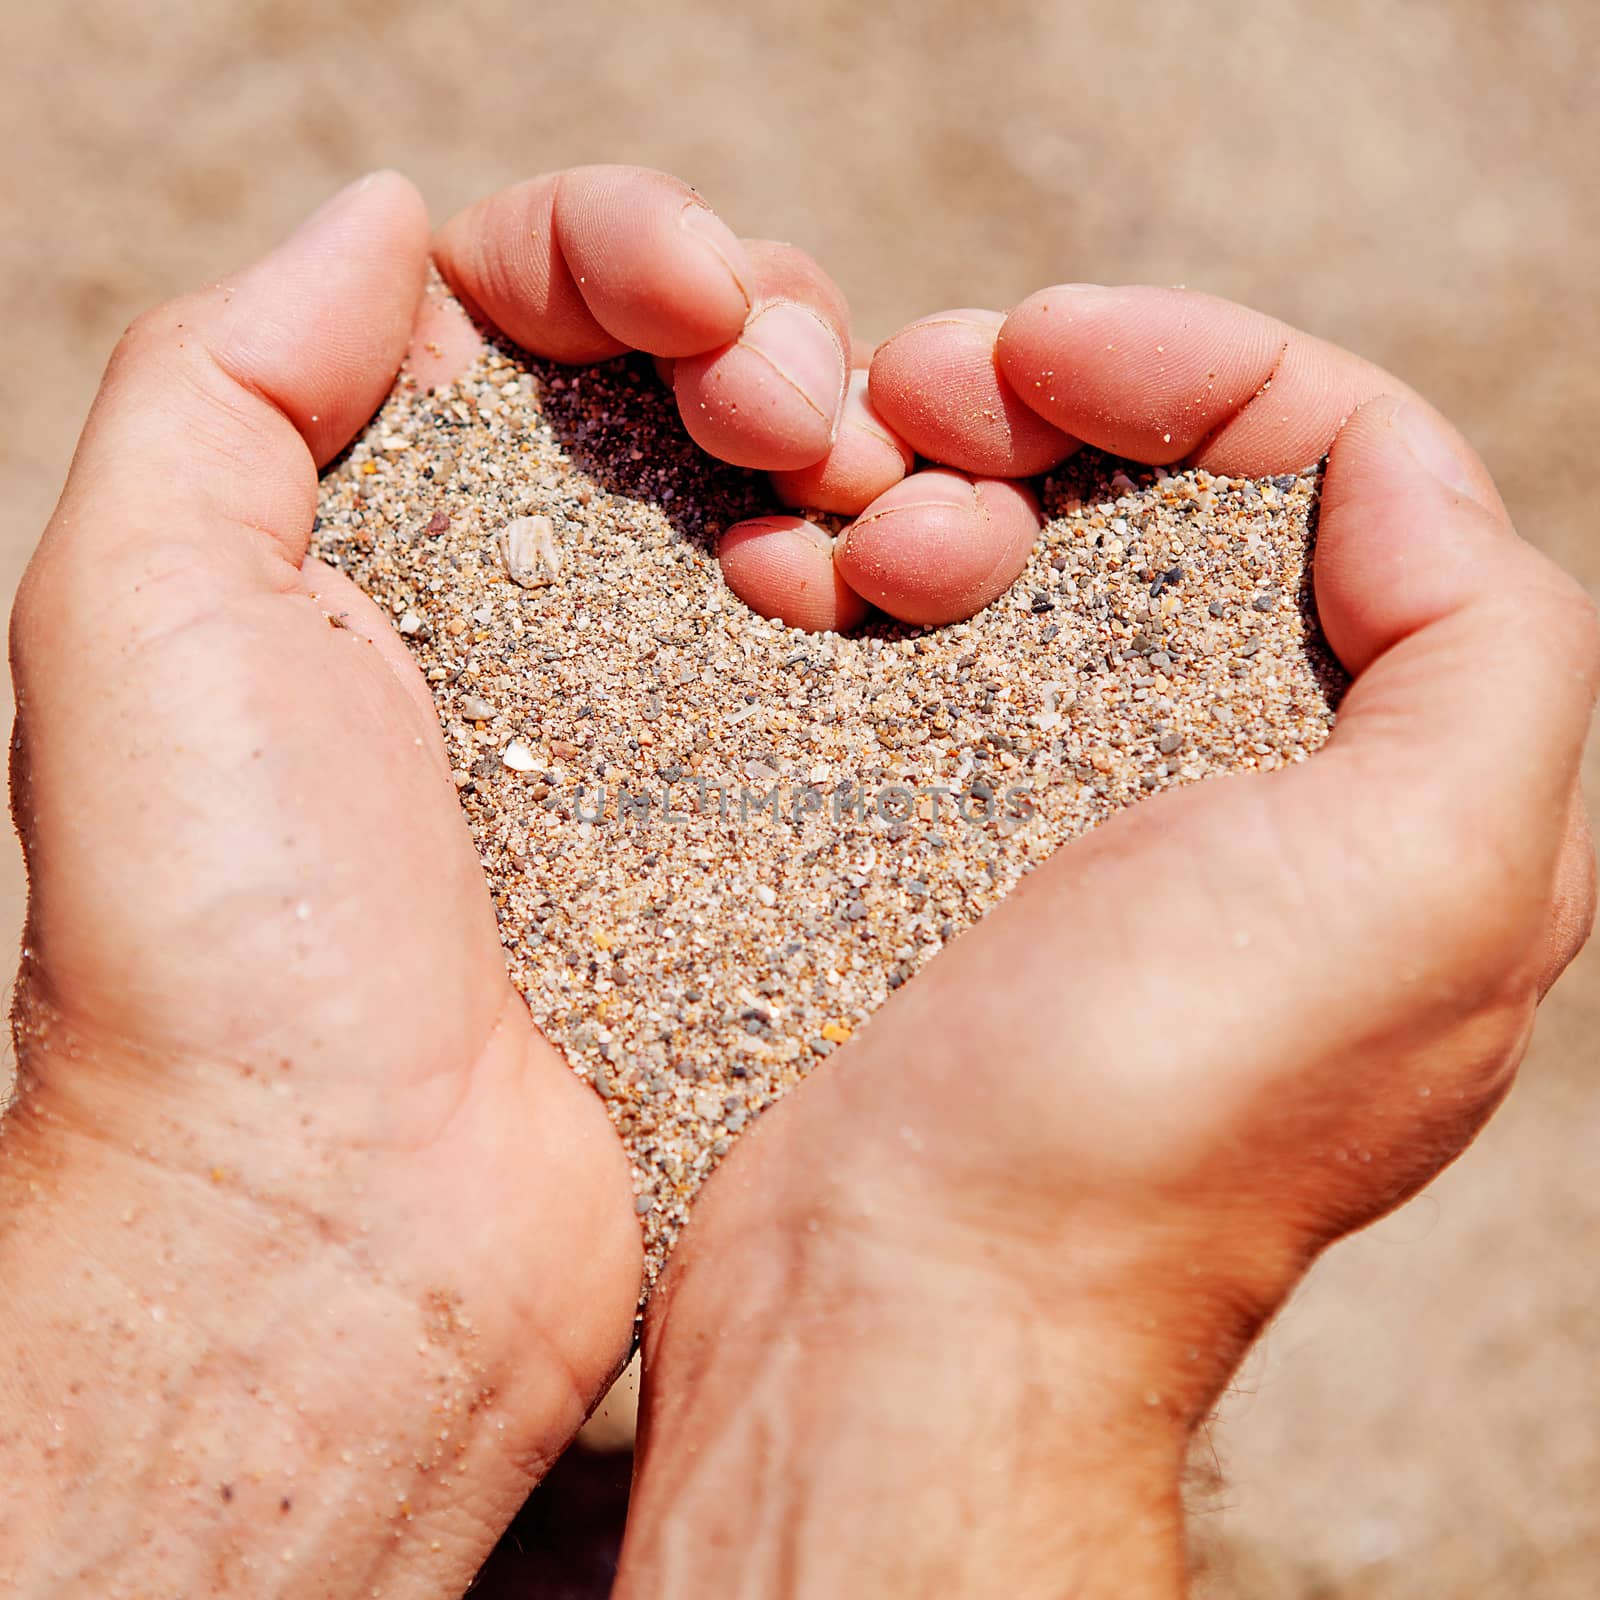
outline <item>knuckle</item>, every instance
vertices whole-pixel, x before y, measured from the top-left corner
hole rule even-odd
[[[1522,986],[1537,962],[1545,900],[1525,866],[1522,851],[1460,822],[1435,817],[1419,818],[1394,840],[1390,902],[1396,911],[1387,932],[1399,966],[1462,991],[1484,994]]]
[[[1594,930],[1597,908],[1597,873],[1594,852],[1588,829],[1584,825],[1571,834],[1564,850],[1548,918],[1544,970],[1541,987],[1548,988],[1586,945]]]
[[[1574,879],[1569,886],[1559,913],[1567,950],[1563,965],[1570,961],[1588,941],[1594,930],[1600,891],[1597,887],[1597,872],[1592,847],[1581,851],[1576,867]]]
[[[182,296],[162,301],[138,313],[126,326],[111,354],[106,373],[106,384],[114,384],[133,372],[169,358],[172,352],[181,346],[185,327],[194,323],[199,309],[194,296]]]
[[[1508,612],[1516,611],[1515,623],[1539,640],[1559,667],[1577,668],[1591,685],[1600,682],[1600,611],[1587,589],[1565,569],[1530,547],[1524,547],[1528,565],[1520,585],[1502,598]]]
[[[1573,576],[1560,570],[1556,588],[1556,602],[1560,608],[1575,651],[1591,683],[1600,678],[1600,611],[1592,595]]]

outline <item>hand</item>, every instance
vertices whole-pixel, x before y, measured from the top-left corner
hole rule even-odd
[[[1182,1590],[1178,1481],[1186,1445],[1250,1340],[1325,1245],[1402,1201],[1463,1150],[1510,1084],[1540,997],[1588,935],[1594,868],[1575,782],[1597,682],[1597,630],[1588,598],[1515,536],[1485,471],[1452,428],[1391,378],[1345,354],[1240,308],[1174,290],[1055,290],[1036,295],[1005,319],[987,362],[941,373],[936,346],[914,359],[945,420],[913,443],[934,458],[977,469],[961,425],[1000,391],[1005,415],[1036,413],[1062,434],[1150,463],[1189,461],[1230,475],[1299,469],[1329,449],[1314,577],[1323,627],[1354,680],[1330,744],[1305,765],[1165,793],[1069,847],[892,999],[878,1018],[743,1141],[708,1185],[648,1315],[644,1432],[619,1595],[1158,1596]],[[989,453],[980,467],[1004,472],[1036,458]]]
[[[386,618],[346,581],[305,558],[320,468],[346,445],[390,389],[409,339],[424,377],[470,357],[476,336],[445,300],[422,302],[429,233],[420,199],[402,179],[382,174],[342,193],[267,261],[139,319],[114,355],[60,504],[16,599],[15,811],[31,874],[28,931],[17,997],[20,1098],[4,1123],[0,1241],[11,1393],[1,1434],[0,1585],[7,1593],[195,1590],[238,1581],[253,1593],[458,1592],[626,1353],[642,1264],[627,1161],[599,1104],[539,1035],[507,979],[491,905],[452,789],[432,698]],[[844,309],[799,252],[747,250],[682,186],[657,174],[588,168],[513,191],[455,220],[438,242],[443,269],[520,340],[568,360],[595,359],[636,343],[677,358],[680,398],[696,382],[745,401],[714,442],[776,464],[827,450],[844,390]],[[745,363],[744,339],[781,361],[783,338],[820,389],[810,410]],[[527,225],[558,193],[564,255]],[[774,310],[768,285],[782,274],[818,314]]]
[[[849,521],[841,537],[801,515],[766,515],[735,524],[719,540],[720,567],[729,586],[757,612],[809,630],[852,629],[876,606],[902,620],[933,625],[969,616],[999,596],[1022,570],[1040,527],[1038,502],[1008,476],[1045,470],[1076,444],[1016,401],[1002,404],[974,374],[975,354],[992,369],[994,314],[965,312],[934,320],[927,384],[919,382],[922,347],[887,346],[866,370],[872,350],[852,340],[845,297],[809,256],[785,243],[738,238],[675,178],[634,168],[592,167],[530,180],[468,209],[440,230],[435,261],[462,306],[538,356],[555,361],[595,362],[634,347],[652,353],[691,437],[706,451],[735,465],[768,470],[779,502]],[[479,337],[457,305],[435,299],[421,318],[409,365],[419,380],[439,384],[461,374],[479,351]],[[909,439],[931,440],[939,426],[1003,434],[961,454],[967,473],[942,469],[906,475],[916,460]],[[876,399],[886,392],[899,420],[891,427]],[[969,397],[979,420],[963,414]]]
[[[435,255],[441,272],[466,308],[538,356],[559,361],[595,362],[634,347],[652,353],[691,437],[708,452],[735,465],[769,470],[780,501],[853,515],[902,479],[912,462],[910,450],[874,415],[866,396],[866,372],[851,372],[854,349],[845,297],[809,256],[786,243],[736,238],[691,190],[665,175],[630,168],[593,167],[528,181],[468,209],[441,230]],[[833,567],[831,534],[796,517],[766,517],[728,529],[720,548],[729,585],[759,611],[801,627],[846,629],[863,619],[870,608]],[[457,311],[441,303],[419,341],[418,375],[438,383],[460,374],[477,352],[477,337]]]

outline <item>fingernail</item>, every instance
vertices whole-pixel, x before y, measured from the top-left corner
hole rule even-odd
[[[1481,497],[1460,443],[1446,424],[1422,405],[1413,401],[1404,401],[1391,417],[1391,426],[1421,467],[1454,491],[1476,501]]]
[[[763,356],[832,427],[837,424],[846,378],[844,355],[832,330],[814,313],[792,302],[778,302],[763,309],[747,324],[739,343]]]
[[[818,549],[831,554],[834,546],[834,536],[824,529],[804,518],[781,514],[748,518],[727,529],[725,537],[737,531],[749,530],[753,534],[779,533],[799,536],[806,539]]]
[[[855,527],[909,510],[914,511],[949,508],[967,512],[977,509],[977,489],[972,479],[942,469],[929,469],[905,479],[888,490],[857,519]]]
[[[1023,307],[1036,312],[1048,312],[1054,304],[1059,305],[1065,314],[1078,313],[1087,315],[1111,313],[1124,303],[1124,291],[1115,287],[1082,282],[1054,285],[1039,291],[1023,302]]]
[[[711,209],[697,201],[690,201],[680,214],[680,225],[701,240],[720,260],[731,276],[748,308],[753,303],[746,279],[747,261],[743,247],[736,235]]]

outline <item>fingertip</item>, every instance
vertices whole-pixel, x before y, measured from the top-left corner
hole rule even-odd
[[[841,577],[833,560],[834,541],[826,531],[798,517],[770,516],[751,519],[731,526],[719,540],[718,557],[724,579],[735,594],[760,615],[812,632],[846,631],[864,621],[870,607]]]
[[[1480,463],[1453,427],[1422,401],[1385,393],[1361,406],[1338,433],[1330,449],[1321,498],[1314,577],[1320,622],[1332,648],[1349,671],[1357,675],[1394,643],[1448,613],[1482,585],[1486,560],[1514,537]]]
[[[396,171],[379,170],[345,187],[308,218],[280,247],[235,277],[217,314],[208,318],[214,360],[235,380],[269,397],[298,429],[319,466],[337,454],[377,408],[400,367],[424,289],[429,219],[416,186]]]
[[[334,457],[374,414],[393,385],[415,322],[426,273],[427,219],[415,187],[399,174],[381,171],[340,190],[271,254],[223,281],[161,306],[139,317],[120,341],[83,435],[65,493],[87,507],[100,496],[116,515],[86,512],[75,521],[86,530],[130,525],[161,529],[173,539],[193,539],[194,557],[215,578],[256,584],[264,570],[259,540],[205,538],[223,507],[229,526],[263,535],[276,556],[300,565],[311,528],[318,468]]]
[[[371,214],[385,216],[397,247],[403,250],[408,260],[426,259],[431,226],[426,203],[418,187],[409,177],[395,169],[385,168],[375,170],[356,182],[352,189]]]
[[[926,626],[940,625],[968,618],[1000,596],[1024,569],[1042,524],[1037,500],[1023,485],[1000,479],[974,479],[953,471],[934,469],[910,476],[874,501],[842,537],[835,551],[835,563],[847,583],[871,603],[903,621]]]
[[[438,390],[453,384],[471,368],[483,351],[484,339],[458,300],[442,287],[430,283],[420,302],[402,370],[424,391]]]
[[[552,214],[560,175],[550,173],[498,191],[457,213],[438,230],[433,241],[433,259],[440,273],[466,309],[526,350],[545,359],[576,364],[608,359],[629,348],[599,324],[585,301],[563,255]]]
[[[881,419],[871,405],[865,370],[851,373],[834,446],[822,460],[804,468],[773,473],[772,482],[780,501],[793,507],[854,516],[907,475],[915,463],[914,453]]]
[[[1183,460],[1230,477],[1301,470],[1321,458],[1344,421],[1366,400],[1382,392],[1401,393],[1404,388],[1367,361],[1246,307],[1189,290],[1143,286],[1111,287],[1067,284],[1033,294],[1010,313],[997,340],[997,363],[1020,396],[1041,415],[1101,450],[1155,465]]]
[[[680,358],[674,368],[674,389],[685,425],[696,442],[709,453],[738,466],[773,470],[792,470],[812,466],[826,455],[834,442],[847,379],[845,354],[832,328],[812,308],[779,300],[759,308],[732,344],[707,354]]]
[[[650,168],[593,165],[561,174],[554,195],[553,216],[564,258],[586,305],[605,330],[626,346],[667,357],[687,356],[719,347],[736,338],[752,306],[753,269],[739,239],[686,183]]]
[[[921,456],[981,476],[1026,477],[1049,471],[1077,447],[1077,441],[1023,402],[997,364],[994,340],[1005,319],[1000,313],[978,309],[958,309],[911,323],[877,348],[871,364],[871,395],[877,411]]]
[[[701,274],[709,303],[714,297],[720,316],[720,326],[733,325],[734,319],[747,317],[754,304],[755,271],[745,246],[738,236],[695,191],[684,186],[688,192],[678,216],[679,229],[722,269],[706,271],[703,260]]]

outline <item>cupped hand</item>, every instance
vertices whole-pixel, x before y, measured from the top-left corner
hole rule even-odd
[[[16,1392],[39,1397],[3,1444],[19,1453],[0,1527],[0,1586],[33,1593],[51,1573],[94,1588],[209,1589],[216,1573],[253,1573],[251,1592],[459,1592],[544,1465],[563,1447],[627,1350],[642,1264],[627,1161],[600,1106],[535,1030],[507,977],[492,908],[455,796],[431,695],[386,618],[343,577],[307,558],[320,469],[347,445],[389,391],[408,346],[418,381],[441,381],[470,361],[479,336],[447,299],[424,295],[430,233],[420,198],[402,178],[380,174],[342,193],[261,264],[140,317],[113,356],[62,498],[15,602],[14,804],[31,880],[26,946],[17,994],[20,1098],[5,1123],[0,1273],[27,1318],[10,1339]],[[674,361],[673,382],[690,429],[728,459],[785,468],[817,460],[834,443],[846,387],[847,315],[836,290],[798,251],[739,242],[687,188],[660,174],[596,167],[523,185],[455,219],[436,241],[438,265],[477,310],[534,351],[577,362],[639,346]],[[70,1378],[71,1425],[53,1423]]]
[[[920,381],[942,398],[917,447],[971,471],[1031,470],[1071,437],[1150,463],[1193,462],[1227,474],[1299,470],[1328,452],[1314,569],[1322,625],[1353,680],[1329,745],[1303,765],[1165,792],[1060,851],[1009,900],[943,953],[743,1142],[708,1185],[650,1312],[644,1446],[621,1593],[1162,1595],[1182,1587],[1176,1508],[1183,1448],[1252,1337],[1324,1246],[1408,1197],[1462,1151],[1509,1087],[1542,995],[1587,936],[1594,909],[1593,861],[1576,781],[1600,671],[1594,610],[1580,588],[1517,538],[1481,462],[1434,411],[1372,366],[1240,308],[1180,291],[1052,289],[994,325],[976,378],[967,324],[942,388],[937,345],[919,347]],[[975,399],[998,392],[1021,427],[962,439]],[[729,1495],[739,1480],[760,1484],[756,1503]]]

